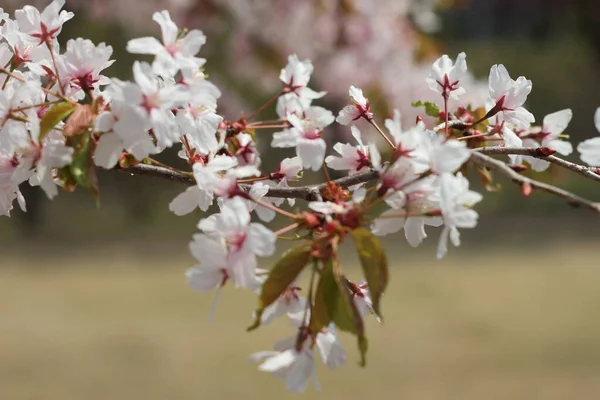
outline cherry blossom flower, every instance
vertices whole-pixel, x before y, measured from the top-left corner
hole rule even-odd
[[[569,108],[546,115],[544,119],[541,127],[532,129],[529,131],[528,135],[524,137],[521,144],[515,144],[516,146],[531,147],[546,147],[566,156],[570,155],[573,150],[572,143],[560,139],[560,136],[564,131],[572,118],[572,112]],[[533,170],[539,172],[546,170],[550,164],[548,161],[530,156],[522,156],[522,160],[527,161]]]
[[[125,93],[129,90],[135,90],[133,83],[113,80],[110,86],[103,92],[103,96],[110,99],[110,111],[106,110],[96,117],[95,130],[103,133],[100,137],[94,155],[94,161],[96,165],[108,169],[115,167],[124,149],[138,160],[142,160],[157,151],[156,147],[147,131],[152,127],[142,109],[128,105],[125,99]]]
[[[65,0],[54,0],[41,13],[35,7],[27,5],[19,10],[15,11],[15,19],[19,26],[20,31],[29,36],[40,44],[51,44],[62,30],[62,25],[67,21],[74,17],[74,13],[61,10],[65,3]]]
[[[296,336],[288,337],[277,342],[274,347],[276,351],[265,351],[252,354],[249,360],[261,362],[259,370],[271,373],[285,382],[287,390],[294,392],[300,392],[304,391],[309,380],[313,380],[315,388],[319,391],[320,385],[316,377],[314,361],[314,349],[313,344],[308,335],[298,347]],[[346,353],[336,336],[334,326],[328,328],[317,334],[314,342],[324,363],[325,363],[331,371],[346,363]],[[294,314],[288,314],[293,325],[301,329],[305,315],[302,311]]]
[[[577,149],[580,154],[580,157],[582,161],[591,166],[600,166],[600,137],[595,137],[597,138],[588,139],[582,142],[578,145]],[[597,130],[600,131],[600,106],[596,111],[594,117],[594,123]]]
[[[502,138],[506,146],[511,147],[523,147],[523,141],[514,131],[504,124],[502,124],[501,133],[502,131]],[[510,160],[513,165],[520,164],[523,157],[519,155],[509,155]]]
[[[353,101],[353,104],[345,106],[339,113],[336,119],[337,122],[343,125],[347,125],[354,121],[359,119],[362,117],[368,120],[373,119],[373,115],[370,109],[370,103],[364,96],[362,90],[353,86],[350,86],[349,95]]]
[[[352,135],[359,145],[355,146],[348,144],[337,143],[333,146],[334,150],[341,156],[328,156],[325,160],[328,167],[337,170],[349,170],[350,173],[355,173],[371,166],[369,147],[363,144],[360,130],[352,124],[351,129]]]
[[[293,127],[273,134],[273,138],[271,146],[281,148],[296,147],[296,152],[302,161],[303,168],[310,168],[315,171],[321,169],[325,156],[326,148],[326,144],[320,134],[323,129],[331,124],[334,120],[333,114],[329,111],[321,107],[311,107],[306,111],[302,120],[293,114],[288,114],[288,120]]]
[[[336,214],[340,215],[348,213],[349,211],[364,200],[366,196],[366,190],[363,186],[354,191],[351,201],[347,202],[342,202],[338,203],[329,201],[313,201],[308,204],[309,208],[319,213],[326,215],[331,215]]]
[[[15,179],[14,175],[19,161],[12,155],[0,152],[0,215],[9,216],[12,209],[14,200],[17,199],[20,206],[23,211],[26,211],[25,200],[18,188],[18,183]]]
[[[311,61],[307,59],[302,61],[294,54],[288,56],[288,64],[281,70],[279,79],[285,84],[284,93],[294,93],[299,99],[311,100],[320,98],[324,96],[327,92],[317,92],[307,87],[309,81],[313,70],[313,66]]]
[[[260,157],[259,152],[253,139],[251,135],[247,133],[238,133],[233,139],[235,142],[236,151],[235,154],[238,160],[238,164],[241,166],[249,165],[258,166],[260,163]]]
[[[355,286],[356,291],[353,291],[352,295],[352,299],[356,306],[362,318],[364,318],[370,315],[374,315],[375,313],[373,306],[372,300],[369,293],[368,285],[366,281],[363,281]],[[380,316],[375,315],[377,321],[381,322]]]
[[[439,194],[434,185],[436,177],[432,176],[420,179],[416,175],[409,159],[401,158],[388,169],[382,180],[382,184],[379,189],[381,194],[383,189],[391,189],[396,190],[386,196],[385,201],[391,208],[375,219],[371,228],[374,234],[380,236],[395,233],[403,229],[408,243],[414,247],[418,246],[427,236],[425,232],[425,225],[437,227],[442,224],[442,218],[434,216],[428,216],[429,212],[439,209]]]
[[[252,199],[275,205],[280,205],[284,199],[265,197],[271,186],[267,183],[259,182],[255,182],[251,187],[248,194]],[[276,216],[276,212],[270,208],[265,207],[256,203],[255,201],[247,200],[246,202],[250,212],[255,211],[257,216],[264,222],[271,222]]]
[[[296,281],[286,289],[279,297],[276,301],[263,310],[261,317],[261,325],[267,325],[275,319],[285,314],[291,314],[302,313],[306,306],[306,298],[299,296],[297,291],[301,290]]]
[[[126,101],[143,109],[147,115],[150,121],[159,146],[164,147],[169,147],[175,142],[179,141],[179,134],[176,121],[171,109],[185,104],[189,99],[189,93],[184,85],[169,85],[160,80],[154,74],[148,64],[136,61],[133,66],[133,72],[136,85],[127,85],[124,89],[124,96]]]
[[[431,90],[439,93],[446,98],[451,98],[457,100],[460,96],[466,92],[464,88],[459,86],[460,80],[467,74],[466,54],[463,52],[457,56],[456,63],[453,64],[452,60],[447,55],[443,55],[433,63],[431,71],[427,79],[426,80]]]
[[[66,45],[66,52],[57,58],[57,71],[62,83],[65,87],[70,85],[77,89],[81,89],[85,91],[91,91],[97,89],[99,85],[107,85],[111,80],[99,73],[113,64],[114,60],[110,60],[113,51],[111,46],[101,43],[96,47],[91,40],[79,38],[69,40]]]
[[[223,141],[218,139],[217,134],[218,128],[223,119],[222,117],[209,109],[188,106],[178,111],[176,118],[177,123],[182,134],[186,135],[187,142],[187,146],[195,150],[193,154],[186,154],[181,158],[188,159],[201,155],[205,156],[211,153],[215,153],[224,146]]]
[[[190,187],[185,191],[177,196],[169,205],[169,209],[177,215],[181,216],[189,213],[198,208],[205,212],[213,202],[214,192],[215,186],[221,178],[221,173],[237,166],[237,159],[229,156],[221,155],[210,158],[206,164],[198,162],[193,165],[193,171],[196,184]]]
[[[204,59],[195,57],[202,45],[206,43],[206,38],[202,31],[195,29],[188,32],[183,36],[179,38],[179,29],[172,20],[168,11],[164,10],[163,11],[154,13],[152,19],[161,26],[162,38],[162,43],[153,37],[145,37],[130,40],[127,45],[127,51],[136,54],[148,54],[155,55],[156,57],[152,67],[154,72],[164,77],[173,77],[177,71],[183,69],[196,69],[205,63]]]
[[[276,235],[260,223],[251,223],[249,210],[241,198],[236,197],[223,202],[220,213],[212,218],[202,220],[198,226],[209,236],[218,238],[226,243],[229,250],[231,266],[229,275],[235,285],[252,289],[255,282],[255,272],[257,264],[256,256],[266,257],[272,255],[275,250]]]
[[[35,64],[50,59],[50,52],[48,47],[44,45],[40,45],[36,42],[32,42],[29,36],[20,31],[19,26],[15,20],[7,19],[0,28],[0,37],[3,37],[7,42],[0,44],[0,65],[6,65],[14,54],[13,65],[19,65],[24,64],[32,71],[42,76],[47,72]],[[13,54],[6,50],[10,47]]]
[[[396,145],[395,157],[407,157],[411,159],[415,173],[419,174],[428,171],[438,174],[446,172],[455,172],[470,157],[470,152],[465,143],[457,140],[451,139],[447,140],[444,136],[426,128],[423,122],[419,122],[412,128],[406,131],[402,131],[400,124],[400,115],[397,109],[394,113],[394,119],[388,119],[385,121],[386,127],[393,137]]]
[[[320,389],[320,385],[316,379],[314,360],[314,351],[306,344],[299,350],[295,349],[294,342],[295,337],[290,337],[276,343],[275,347],[275,351],[264,351],[255,353],[250,356],[250,360],[262,362],[259,366],[260,371],[270,372],[272,375],[281,379],[285,382],[287,390],[293,392],[303,392],[306,388],[308,380],[312,378],[317,389]]]
[[[189,107],[198,111],[215,111],[217,108],[217,101],[221,96],[221,91],[211,82],[206,79],[206,75],[200,70],[196,68],[185,68],[181,70],[181,75],[178,81],[178,83],[188,88],[190,95],[190,102]]]
[[[270,179],[277,181],[276,187],[284,188],[289,187],[288,182],[297,179],[302,170],[302,159],[298,156],[291,158],[286,158],[280,162],[278,169],[275,173],[270,174]],[[273,204],[280,206],[284,201],[284,199],[273,199]],[[290,206],[294,206],[295,202],[295,198],[288,198],[287,201]]]
[[[241,260],[239,257],[234,257],[228,250],[225,242],[221,239],[208,236],[204,234],[195,234],[189,245],[190,252],[199,263],[186,271],[186,275],[188,286],[193,290],[197,292],[205,292],[218,288],[209,315],[211,319],[217,307],[221,289],[231,278],[232,282],[236,283],[233,273],[237,268]],[[262,284],[262,279],[255,274],[260,270],[254,269],[254,276],[249,278],[249,282],[244,286],[256,291]]]
[[[489,112],[501,113],[499,115],[500,120],[513,124],[521,128],[528,128],[535,120],[534,116],[528,111],[523,106],[528,96],[532,89],[532,82],[521,76],[515,80],[511,79],[503,64],[492,66],[489,76],[489,85],[490,97],[493,102],[493,106]]]
[[[440,207],[444,224],[439,243],[437,253],[437,258],[441,260],[447,251],[447,242],[449,237],[454,246],[460,246],[460,234],[457,228],[473,228],[477,225],[478,217],[477,212],[471,209],[472,206],[480,201],[482,197],[479,193],[469,190],[469,181],[460,173],[454,175],[447,173],[440,175]]]

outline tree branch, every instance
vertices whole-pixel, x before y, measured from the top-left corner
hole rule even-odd
[[[600,203],[591,201],[559,188],[524,176],[516,172],[508,165],[502,161],[493,158],[488,155],[513,154],[528,155],[546,160],[600,183],[600,175],[595,173],[594,169],[579,165],[554,156],[544,156],[539,149],[531,148],[488,147],[473,150],[470,160],[476,164],[495,170],[511,179],[512,181],[521,185],[528,185],[533,189],[544,191],[564,199],[572,206],[586,208],[600,213]],[[125,168],[116,167],[115,170],[133,175],[144,175],[192,185],[196,183],[193,178],[159,166],[143,164],[138,164]],[[322,201],[321,191],[327,187],[327,181],[319,184],[284,188],[270,187],[265,197],[303,199],[309,201]],[[372,181],[378,178],[378,172],[372,169],[331,181],[342,187],[347,187]],[[249,190],[252,185],[246,184],[239,185],[245,190]]]
[[[520,174],[515,171],[503,162],[484,154],[480,151],[474,151],[471,156],[470,160],[476,164],[495,170],[511,179],[514,182],[521,185],[528,185],[533,189],[537,189],[554,195],[564,199],[572,206],[577,207],[586,208],[596,212],[600,213],[600,203],[593,202],[554,186],[531,179]]]
[[[133,175],[142,175],[161,178],[172,181],[193,185],[196,182],[191,178],[185,175],[175,172],[163,167],[152,165],[140,164],[124,168],[116,167],[115,170],[121,172]],[[328,184],[325,182],[320,184],[285,188],[271,187],[265,196],[277,198],[291,198],[304,199],[308,201],[318,201],[322,199],[321,192]],[[332,181],[334,183],[342,187],[347,187],[371,181],[378,177],[378,172],[374,170],[369,170],[352,175],[340,178]],[[249,190],[252,185],[246,184],[239,185],[245,190]]]
[[[557,165],[575,172],[585,177],[595,181],[600,182],[600,175],[596,172],[600,169],[596,168],[583,166],[560,158],[553,155],[544,155],[540,148],[526,148],[508,147],[497,146],[493,147],[487,147],[475,149],[477,151],[483,154],[490,155],[525,155],[541,159]]]

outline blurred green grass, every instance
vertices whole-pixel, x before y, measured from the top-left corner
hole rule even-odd
[[[253,333],[245,333],[255,302],[254,295],[231,288],[225,289],[213,323],[207,321],[212,294],[195,294],[185,287],[183,271],[189,260],[170,260],[155,257],[153,261],[139,261],[118,252],[84,259],[37,259],[38,266],[23,258],[5,258],[0,275],[0,399],[12,400],[37,399],[52,400],[245,398],[249,399],[292,398],[297,396],[286,393],[281,382],[260,371],[246,357],[254,351],[270,349],[275,340],[293,332],[284,320]],[[507,248],[503,251],[450,257],[442,263],[412,257],[408,266],[393,266],[391,286],[384,298],[385,324],[368,323],[370,346],[367,369],[360,369],[353,339],[342,334],[350,361],[338,371],[330,372],[319,366],[322,393],[309,388],[308,398],[346,399],[351,398],[457,399],[535,399],[600,398],[600,273],[594,244],[573,244],[534,254]]]

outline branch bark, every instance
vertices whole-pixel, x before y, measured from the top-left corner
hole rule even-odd
[[[183,183],[192,185],[196,182],[188,176],[175,172],[163,167],[152,165],[139,164],[125,168],[118,167],[114,170],[133,175],[142,175],[161,178],[175,182]],[[267,192],[266,197],[303,199],[309,201],[317,201],[321,199],[321,191],[326,187],[327,183],[326,182],[319,184],[283,188],[273,187]],[[378,172],[375,170],[368,170],[353,175],[340,178],[332,181],[334,183],[342,187],[349,187],[354,185],[371,181],[378,178]],[[246,184],[239,185],[245,190],[249,190],[251,185]]]
[[[540,190],[562,198],[569,204],[575,207],[586,208],[600,213],[600,203],[588,200],[560,188],[524,176],[518,173],[505,163],[490,156],[491,155],[517,154],[528,155],[545,160],[573,171],[587,178],[600,182],[600,175],[596,173],[596,169],[579,165],[554,156],[544,156],[537,148],[486,147],[473,150],[470,160],[474,163],[494,170],[506,176],[522,187],[527,184],[531,189]],[[195,184],[193,178],[159,166],[143,164],[139,164],[126,168],[115,168],[115,170],[133,175],[145,175],[191,185]],[[326,188],[327,182],[318,184],[283,188],[271,187],[265,197],[303,199],[309,201],[317,201],[322,199],[321,191]],[[376,180],[380,174],[372,169],[331,181],[342,187],[347,187]],[[239,185],[245,190],[249,190],[252,185],[246,184]]]
[[[570,170],[592,180],[600,182],[600,174],[598,174],[598,168],[588,167],[573,163],[553,155],[544,155],[540,148],[526,148],[508,147],[496,146],[494,147],[487,147],[475,149],[477,151],[483,154],[490,155],[526,155],[544,160]]]
[[[572,206],[580,208],[586,208],[596,212],[600,213],[600,203],[590,201],[567,191],[545,183],[537,181],[519,174],[502,161],[493,158],[478,151],[474,151],[471,156],[470,160],[476,164],[492,169],[504,175],[509,178],[514,182],[521,185],[529,185],[531,189],[541,190],[559,197],[563,199]]]

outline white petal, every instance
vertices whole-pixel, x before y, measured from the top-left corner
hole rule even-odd
[[[112,169],[117,163],[123,150],[122,141],[115,133],[104,133],[99,140],[94,155],[94,161],[96,165],[106,169]]]

